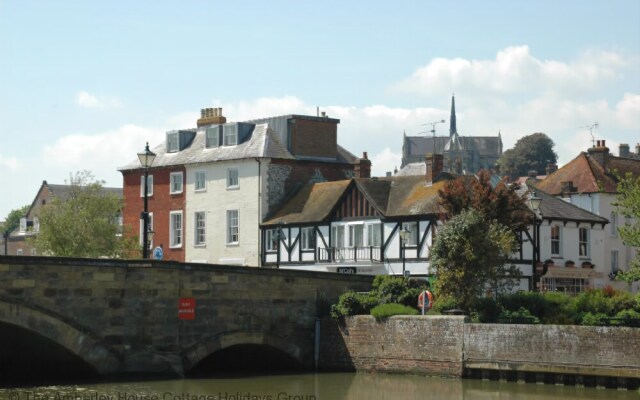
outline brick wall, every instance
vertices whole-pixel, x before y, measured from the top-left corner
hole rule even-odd
[[[153,175],[153,195],[148,198],[148,211],[153,214],[153,229],[154,233],[153,242],[153,247],[163,244],[164,260],[185,261],[184,250],[185,246],[184,239],[187,229],[191,229],[188,218],[184,213],[185,209],[185,198],[186,178],[185,169],[182,165],[171,168],[150,169],[149,175]],[[123,223],[129,235],[140,236],[140,214],[143,210],[144,204],[143,198],[140,194],[141,178],[144,172],[140,170],[123,172],[123,186],[124,206]],[[170,248],[169,225],[170,211],[178,211],[183,209],[183,245],[179,248]],[[170,194],[170,176],[171,172],[183,172],[183,192],[179,194]]]
[[[330,319],[323,320],[321,335],[321,355],[320,364],[323,369],[332,370],[352,370],[412,373],[431,375],[461,376],[463,371],[463,359],[464,317],[452,316],[438,316],[422,318],[399,316],[389,318],[386,322],[377,322],[372,316],[356,316],[347,319],[345,324],[340,326]]]
[[[297,156],[302,156],[323,157],[335,159],[337,155],[337,123],[333,120],[321,121],[315,120],[297,119],[295,124],[292,125],[291,148],[292,153]]]
[[[435,316],[419,317],[399,316],[390,318],[385,322],[378,322],[371,316],[348,317],[342,326],[330,319],[323,320],[321,338],[321,368],[329,370],[379,371],[450,376],[462,376],[463,372],[475,370],[485,370],[608,377],[640,379],[640,329],[623,327],[600,327],[557,325],[518,325],[465,323],[464,317]]]

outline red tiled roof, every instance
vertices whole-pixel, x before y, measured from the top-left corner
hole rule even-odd
[[[618,180],[616,174],[623,175],[630,172],[635,176],[640,176],[640,160],[636,160],[616,157],[609,155],[606,169],[595,159],[585,152],[581,152],[578,156],[561,168],[551,174],[545,179],[535,185],[542,190],[552,195],[560,195],[562,192],[562,182],[571,182],[577,193],[595,193],[599,192],[616,193]]]

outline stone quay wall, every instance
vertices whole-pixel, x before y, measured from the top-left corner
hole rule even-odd
[[[378,322],[371,316],[356,316],[347,318],[342,325],[328,318],[322,321],[320,366],[324,369],[337,370],[377,371],[460,377],[476,370],[510,373],[557,374],[628,379],[640,379],[640,329],[624,327],[597,327],[564,325],[480,324],[471,323],[463,316],[397,316]]]

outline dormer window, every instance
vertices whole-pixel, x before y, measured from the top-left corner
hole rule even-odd
[[[27,221],[26,217],[22,217],[20,220],[19,228],[19,232],[21,233],[25,233],[27,230]]]
[[[206,148],[214,148],[219,146],[220,136],[219,132],[220,132],[219,126],[214,126],[216,127],[210,127],[206,129]]]
[[[179,150],[179,141],[178,132],[170,132],[166,134],[167,152],[168,153],[178,152]]]
[[[224,146],[233,146],[237,145],[237,127],[234,123],[233,125],[224,125],[223,129],[224,139]]]

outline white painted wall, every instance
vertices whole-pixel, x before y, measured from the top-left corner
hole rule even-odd
[[[186,206],[185,217],[189,231],[185,233],[185,258],[187,262],[199,262],[259,266],[259,226],[261,219],[259,213],[264,212],[264,191],[266,187],[258,175],[258,162],[252,158],[245,160],[222,161],[198,165],[187,165],[186,170]],[[239,244],[227,244],[227,210],[237,209],[239,213]],[[206,244],[202,246],[194,246],[195,230],[194,212],[206,211]],[[239,176],[239,186],[236,190],[227,188],[227,168],[238,168]],[[195,192],[194,187],[196,171],[206,171],[206,190]],[[260,173],[265,174],[266,169],[263,164]],[[262,190],[258,190],[261,182]]]

